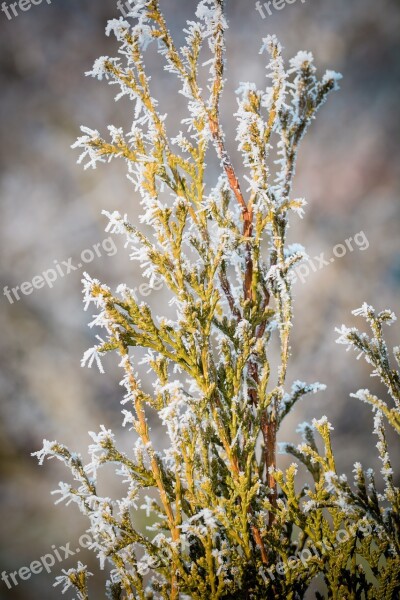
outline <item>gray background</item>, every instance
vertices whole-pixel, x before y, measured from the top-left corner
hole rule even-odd
[[[356,250],[296,286],[296,313],[292,363],[289,379],[318,380],[328,385],[328,391],[303,401],[286,421],[280,440],[297,440],[296,423],[326,413],[335,425],[334,444],[340,468],[349,473],[355,460],[377,467],[375,448],[369,434],[372,420],[369,409],[348,395],[362,386],[380,390],[376,381],[368,379],[368,369],[335,344],[334,325],[353,322],[349,312],[366,300],[380,308],[398,309],[400,266],[398,161],[399,45],[400,10],[397,2],[368,0],[300,0],[263,20],[255,9],[254,1],[233,0],[229,1],[228,77],[222,117],[234,155],[234,91],[242,80],[253,80],[264,86],[265,57],[258,54],[263,36],[276,32],[289,59],[298,49],[312,50],[321,69],[330,68],[343,72],[342,90],[330,98],[303,143],[295,192],[309,201],[307,217],[292,227],[291,240],[303,243],[312,256],[325,252],[330,258],[334,246],[363,229],[371,245],[364,253]],[[119,16],[112,0],[55,0],[34,7],[10,21],[0,12],[0,269],[1,287],[19,285],[53,266],[53,260],[79,259],[80,252],[105,238],[102,208],[124,210],[135,222],[138,210],[138,196],[126,178],[123,162],[85,172],[75,164],[78,152],[70,150],[82,124],[104,131],[107,124],[129,125],[131,106],[112,102],[116,89],[82,76],[97,56],[116,53],[116,42],[103,36],[107,18]],[[40,468],[29,454],[40,447],[43,438],[57,439],[86,454],[89,430],[97,430],[100,422],[116,431],[123,447],[129,448],[129,433],[120,429],[120,376],[113,356],[105,360],[107,375],[80,368],[79,360],[95,335],[86,326],[91,315],[82,311],[79,271],[57,281],[53,289],[40,289],[12,305],[0,294],[1,423],[0,428],[0,498],[1,570],[14,571],[67,542],[74,548],[86,524],[73,508],[54,507],[50,492],[67,473],[53,461]],[[116,256],[97,258],[86,270],[112,286],[124,281],[132,287],[143,282],[139,269],[129,261],[120,240]],[[50,587],[61,566],[51,574],[38,574],[9,592],[0,581],[0,597],[30,600],[59,598],[61,594]],[[155,95],[162,91],[162,104],[174,123],[181,117],[174,78],[167,78],[151,54]],[[196,1],[160,0],[172,29],[179,35],[186,18],[192,16]],[[154,292],[147,300],[160,313],[166,302],[162,291]],[[93,597],[104,598],[101,576],[92,583]],[[96,572],[97,568],[92,556],[82,552],[80,556]],[[399,339],[399,325],[388,332],[391,343]],[[61,565],[65,569],[75,563],[73,557]]]

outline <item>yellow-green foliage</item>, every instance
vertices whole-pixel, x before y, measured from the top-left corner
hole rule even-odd
[[[303,216],[305,201],[291,196],[299,143],[329,92],[337,88],[338,74],[330,71],[318,80],[311,53],[299,52],[285,68],[280,45],[274,36],[264,39],[262,51],[270,54],[267,73],[271,83],[264,91],[244,82],[238,90],[237,140],[248,189],[244,192],[227,151],[219,113],[219,103],[224,84],[224,41],[227,24],[222,0],[201,0],[194,20],[187,25],[185,48],[176,48],[156,0],[137,0],[130,21],[111,20],[106,33],[114,33],[121,47],[117,58],[100,57],[89,74],[114,84],[134,103],[134,121],[129,133],[110,125],[110,141],[87,127],[77,142],[89,167],[119,157],[126,161],[129,176],[142,198],[144,231],[117,212],[105,212],[109,220],[108,231],[124,235],[133,260],[139,261],[151,285],[162,282],[170,295],[175,317],[158,316],[125,284],[114,291],[86,274],[83,282],[86,307],[94,305],[99,311],[91,325],[104,328],[106,338],[84,355],[83,364],[102,366],[102,356],[111,351],[118,353],[124,374],[124,423],[132,427],[132,451],[127,455],[118,451],[113,433],[103,427],[98,434],[92,433],[91,462],[84,467],[81,457],[56,442],[45,442],[38,459],[57,457],[68,465],[78,485],[60,484],[60,499],[76,503],[89,520],[94,552],[111,570],[107,595],[113,599],[302,599],[315,576],[323,575],[328,598],[396,598],[399,591],[399,490],[395,488],[385,440],[382,415],[399,431],[399,373],[391,369],[380,326],[393,316],[362,307],[375,333],[372,340],[354,330],[343,329],[341,340],[358,348],[374,366],[396,403],[392,408],[366,391],[357,394],[374,406],[386,493],[378,495],[372,474],[356,466],[354,489],[336,473],[327,418],[303,426],[304,445],[286,448],[309,470],[314,485],[298,490],[295,463],[283,474],[277,467],[277,435],[283,419],[300,398],[325,386],[297,381],[288,387],[287,377],[292,321],[292,268],[305,256],[301,247],[285,244],[289,218]],[[170,136],[168,119],[158,111],[144,61],[145,49],[154,42],[170,74],[176,78],[189,109],[176,136]],[[97,471],[106,463],[114,463],[128,490],[117,504],[97,493]],[[82,600],[88,598],[87,574],[82,564],[58,578],[65,587],[73,586]],[[157,452],[148,419],[150,410],[166,433],[165,450]],[[147,535],[137,529],[137,511],[146,511],[154,523]],[[140,382],[142,364],[153,373],[153,393],[144,390]],[[280,343],[280,364],[276,370],[270,367],[272,338]],[[205,57],[209,78],[206,90],[198,83]],[[221,162],[217,180],[205,163],[215,161],[212,152]],[[313,434],[320,436],[324,450],[320,453]],[[145,358],[138,362],[137,348],[146,350]]]

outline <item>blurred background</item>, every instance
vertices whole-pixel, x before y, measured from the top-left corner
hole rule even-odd
[[[4,286],[12,288],[71,258],[76,266],[82,253],[107,238],[102,209],[126,211],[133,222],[137,219],[139,199],[125,175],[125,164],[117,162],[87,172],[75,164],[79,152],[70,149],[82,124],[104,132],[107,124],[129,126],[132,108],[126,103],[114,104],[115,89],[82,75],[99,55],[116,55],[116,41],[103,35],[107,19],[121,15],[114,0],[45,0],[9,20],[4,12],[0,13],[0,384],[1,403],[0,410],[0,571],[13,572],[68,542],[74,550],[87,524],[74,509],[54,505],[50,493],[68,473],[53,461],[40,468],[30,453],[40,448],[43,438],[59,440],[86,455],[89,430],[97,431],[101,423],[115,431],[123,447],[129,450],[131,434],[121,428],[120,402],[123,391],[118,385],[121,375],[112,356],[105,359],[106,375],[80,367],[80,357],[93,343],[94,332],[86,328],[92,313],[84,313],[81,301],[81,268],[57,279],[52,288],[45,286],[10,302],[3,293]],[[343,72],[341,91],[330,97],[304,141],[297,171],[296,194],[310,202],[305,220],[292,224],[291,240],[303,243],[311,256],[333,257],[333,248],[361,231],[370,244],[353,245],[353,251],[296,284],[296,313],[289,378],[327,383],[327,392],[305,399],[287,420],[280,440],[297,441],[296,424],[326,414],[335,426],[334,445],[341,471],[350,472],[355,461],[377,468],[376,452],[370,436],[372,420],[369,408],[348,395],[362,386],[382,394],[378,382],[369,380],[368,368],[335,344],[335,326],[359,322],[349,314],[365,300],[381,309],[390,307],[399,313],[400,274],[399,131],[400,43],[400,6],[396,0],[305,0],[298,0],[263,18],[252,0],[229,0],[228,74],[223,119],[234,155],[234,92],[240,81],[255,80],[261,87],[265,82],[265,56],[257,54],[263,37],[276,32],[289,58],[300,49],[312,51],[321,70],[330,68]],[[105,243],[85,270],[113,287],[122,281],[134,288],[144,282],[136,263],[130,263],[119,238],[114,251]],[[10,589],[0,580],[0,598],[32,600],[60,598],[61,590],[51,586],[59,570],[76,564],[76,555],[53,568],[53,572],[34,575]],[[167,76],[151,55],[155,94],[162,92],[163,109],[169,113],[174,125],[181,117],[175,80]],[[181,42],[181,29],[197,5],[196,0],[160,0],[172,29]],[[144,299],[159,312],[166,302],[162,289]],[[92,584],[93,598],[104,598],[101,574]],[[96,559],[82,550],[80,557],[97,574]],[[387,331],[390,344],[399,343],[399,324]]]

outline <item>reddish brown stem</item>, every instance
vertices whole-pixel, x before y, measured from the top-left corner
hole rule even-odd
[[[243,237],[249,240],[253,234],[253,213],[251,201],[248,206],[244,199],[239,182],[225,146],[217,117],[210,115],[209,120],[210,130],[230,186],[233,193],[242,209],[243,227]],[[269,416],[265,414],[265,420],[261,425],[265,448],[265,459],[268,485],[271,489],[270,502],[274,507],[276,502],[276,484],[269,472],[269,467],[274,467],[276,463],[276,428],[274,423],[269,420]],[[253,274],[253,264],[251,244],[247,241],[246,248],[244,288],[244,300],[254,301],[252,292]],[[268,557],[259,530],[253,526],[252,530],[255,541],[260,548],[263,562],[268,564]],[[249,367],[250,373],[256,383],[258,382],[258,365],[250,360]],[[251,390],[250,395],[253,404],[257,405],[259,400],[256,390]],[[268,291],[265,296],[265,308],[269,304],[269,296]],[[265,328],[260,327],[257,335],[262,335]],[[273,522],[273,513],[269,517],[269,524]]]
[[[218,155],[221,160],[231,188],[238,202],[242,208],[244,214],[248,212],[247,206],[240,188],[240,184],[233,167],[224,143],[223,138],[218,121],[218,119],[210,115],[209,120],[210,130],[215,143]]]

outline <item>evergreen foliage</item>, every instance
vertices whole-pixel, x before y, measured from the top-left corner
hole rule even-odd
[[[106,32],[114,34],[120,45],[118,58],[100,57],[89,74],[119,87],[118,99],[126,95],[134,102],[134,121],[129,133],[110,125],[108,140],[87,127],[74,146],[84,148],[80,158],[89,168],[118,157],[125,159],[129,176],[142,199],[141,229],[118,212],[106,212],[109,232],[125,235],[132,260],[138,260],[151,286],[161,281],[169,291],[175,319],[155,315],[126,284],[115,291],[86,274],[83,281],[85,305],[98,310],[90,326],[105,328],[105,337],[84,355],[82,365],[96,363],[103,372],[102,357],[111,350],[117,353],[124,373],[124,424],[132,428],[133,450],[129,455],[119,451],[114,434],[105,428],[91,435],[90,464],[58,442],[46,442],[36,456],[61,459],[72,472],[76,485],[60,483],[58,499],[76,503],[89,520],[93,546],[101,564],[110,566],[109,599],[301,599],[316,576],[324,578],[327,598],[395,599],[399,597],[400,499],[387,449],[385,422],[400,433],[400,374],[392,366],[381,328],[396,318],[388,310],[378,314],[366,304],[355,314],[364,316],[372,329],[372,336],[342,326],[339,341],[364,355],[389,392],[393,405],[362,389],[354,396],[372,405],[385,488],[378,493],[373,473],[355,464],[353,486],[337,471],[331,445],[331,426],[325,417],[301,426],[304,444],[284,446],[308,472],[310,483],[301,489],[296,485],[297,463],[284,472],[277,468],[277,435],[283,419],[302,396],[322,390],[324,385],[286,381],[292,324],[292,271],[305,255],[301,245],[286,245],[290,219],[303,216],[306,201],[291,197],[299,143],[330,92],[338,88],[339,75],[330,70],[319,80],[311,53],[299,52],[285,67],[279,42],[273,35],[265,39],[260,53],[269,55],[267,73],[270,84],[264,91],[247,82],[238,88],[237,143],[246,172],[247,188],[244,192],[226,148],[219,108],[224,82],[225,19],[223,0],[201,0],[194,21],[187,23],[185,47],[176,48],[157,0],[138,0],[128,20],[110,20]],[[154,42],[168,72],[177,77],[189,110],[177,135],[170,137],[166,115],[160,114],[144,63],[144,51]],[[126,494],[117,504],[97,493],[99,469],[111,462],[126,485]],[[72,586],[82,600],[89,598],[86,568],[81,564],[57,578],[65,590]],[[156,450],[148,421],[149,414],[163,426],[168,444],[162,452]],[[153,372],[153,394],[144,390],[140,378],[141,364]],[[135,527],[137,511],[144,511],[153,523],[146,535]],[[221,165],[219,179],[210,186],[214,171],[206,168],[214,151]],[[276,370],[270,367],[274,337],[280,343],[280,364]],[[204,65],[209,72],[206,90],[199,84]],[[147,350],[139,363],[136,348]],[[400,369],[400,348],[393,351]]]

